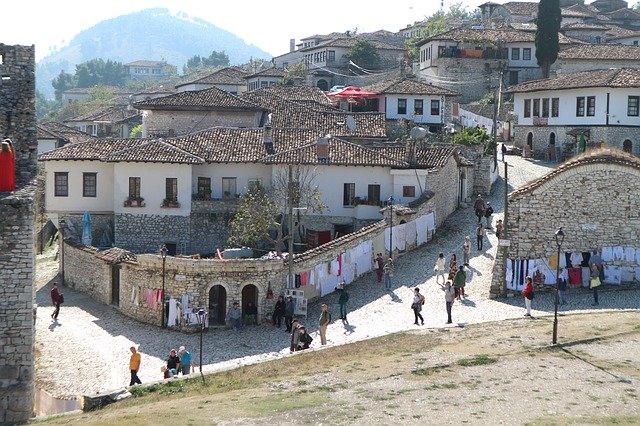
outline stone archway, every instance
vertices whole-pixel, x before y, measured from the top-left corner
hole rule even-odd
[[[323,79],[319,79],[316,84],[316,86],[320,89],[324,91],[328,91],[329,88],[328,83],[327,81]]]
[[[533,152],[533,133],[531,132],[530,131],[527,135],[526,143]]]
[[[210,325],[225,325],[225,320],[227,308],[227,292],[224,286],[220,285],[214,285],[209,291],[209,317]]]
[[[633,149],[633,144],[631,140],[627,139],[623,141],[623,151],[630,153],[632,153]]]
[[[241,297],[241,304],[243,316],[247,313],[247,307],[250,302],[257,307],[258,305],[258,298],[259,292],[257,287],[252,284],[248,284],[242,288]]]

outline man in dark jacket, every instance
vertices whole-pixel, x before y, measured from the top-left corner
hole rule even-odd
[[[286,306],[283,295],[279,296],[274,308],[273,317],[273,325],[277,325],[278,329],[279,328],[281,327],[282,319],[285,315],[285,306]]]
[[[349,299],[349,294],[346,290],[344,281],[334,289],[339,293],[339,300],[338,300],[340,307],[340,319],[347,321],[347,310],[346,305]]]
[[[292,322],[295,310],[295,303],[292,297],[290,295],[287,299],[285,306],[285,320],[286,332],[292,332]]]
[[[488,201],[486,204],[486,208],[484,212],[484,216],[486,220],[486,229],[491,229],[491,225],[492,217],[494,211],[492,207]]]
[[[51,298],[52,304],[55,308],[51,316],[52,319],[57,320],[59,314],[60,308],[60,294],[58,288],[58,283],[54,281],[50,294],[51,294]]]
[[[485,202],[480,194],[478,194],[474,204],[474,210],[478,220],[478,223],[481,223],[483,214],[486,207],[486,206]]]

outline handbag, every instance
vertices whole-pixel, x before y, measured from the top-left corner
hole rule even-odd
[[[591,278],[590,284],[590,288],[595,288],[601,285],[601,281],[600,281],[599,277],[593,277],[595,278]]]

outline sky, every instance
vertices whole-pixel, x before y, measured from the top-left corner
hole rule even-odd
[[[200,18],[230,32],[269,53],[275,56],[288,52],[290,38],[300,39],[312,35],[357,29],[359,33],[383,29],[395,32],[438,11],[441,0],[392,0],[387,2],[366,0],[324,0],[320,2],[281,0],[264,1],[254,0],[103,0],[99,2],[92,0],[15,0],[2,5],[2,23],[0,27],[0,43],[29,45],[36,44],[36,60],[40,60],[52,50],[62,47],[81,31],[89,28],[101,21],[148,8],[161,7]],[[471,10],[488,0],[444,0],[444,10],[448,9],[451,4],[461,3]]]

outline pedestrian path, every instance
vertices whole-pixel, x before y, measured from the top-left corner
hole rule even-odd
[[[425,319],[425,327],[454,327],[474,323],[521,317],[524,312],[522,299],[489,300],[488,295],[497,242],[495,235],[490,232],[482,252],[472,250],[466,300],[453,306],[453,325],[445,325],[446,317],[444,298],[440,285],[436,284],[433,269],[438,252],[444,252],[447,258],[454,252],[462,259],[461,247],[465,235],[473,235],[476,219],[470,207],[455,211],[437,232],[433,240],[420,248],[397,258],[393,292],[384,292],[374,273],[362,277],[347,287],[350,294],[348,324],[340,320],[336,293],[309,304],[309,317],[302,322],[314,332],[317,328],[320,302],[329,304],[334,320],[328,330],[329,345],[336,345],[421,327],[413,325],[413,313],[410,308],[414,287],[419,286],[427,299],[422,314]],[[128,361],[132,344],[138,345],[143,357],[139,376],[143,383],[161,380],[160,366],[164,365],[170,349],[184,345],[192,354],[194,363],[199,364],[199,334],[186,334],[139,323],[120,314],[117,310],[94,301],[84,294],[65,288],[65,303],[62,307],[58,323],[52,323],[49,291],[46,287],[37,292],[36,346],[39,352],[36,374],[39,385],[56,396],[73,396],[108,391],[127,385],[129,381]],[[203,362],[205,372],[222,370],[289,355],[289,336],[284,330],[269,326],[250,326],[237,333],[227,330],[210,330],[203,334]],[[548,171],[552,165],[508,156],[510,191]],[[640,291],[612,292],[601,291],[600,309],[640,308]],[[591,296],[587,291],[568,292],[569,303],[564,311],[590,309]],[[491,195],[487,197],[495,209],[494,221],[503,215],[504,181],[501,177],[495,184]],[[534,301],[534,316],[549,314],[553,308],[551,295],[539,294]],[[321,342],[316,333],[311,348],[318,348]],[[76,361],[69,364],[70,357]]]

